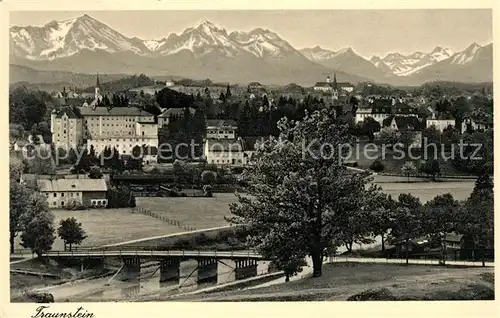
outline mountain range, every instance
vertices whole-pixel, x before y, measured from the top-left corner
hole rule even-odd
[[[382,58],[375,56],[368,60],[356,53],[353,48],[347,48],[334,52],[318,46],[299,50],[271,30],[257,28],[248,32],[239,31],[229,32],[207,20],[178,34],[173,33],[159,40],[144,40],[136,37],[130,38],[86,14],[74,19],[50,22],[41,27],[29,26],[22,27],[16,26],[11,27],[9,52],[11,64],[47,71],[68,71],[82,73],[104,73],[117,74],[144,73],[151,76],[173,75],[198,79],[208,78],[217,81],[246,83],[256,81],[266,84],[286,84],[292,82],[310,86],[335,72],[339,81],[356,83],[362,81],[369,81],[391,84],[417,85],[427,81],[442,80],[477,82],[492,81],[492,44],[481,46],[475,43],[460,52],[453,53],[449,49],[437,47],[430,53],[418,52],[407,55],[392,53]],[[11,83],[17,75],[11,71]],[[23,80],[31,81],[24,75]]]

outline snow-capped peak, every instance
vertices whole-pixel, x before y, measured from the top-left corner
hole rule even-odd
[[[477,53],[482,47],[478,44],[474,42],[464,50],[454,55],[453,56],[451,62],[453,64],[465,64],[473,60]]]
[[[380,68],[384,68],[388,67],[392,73],[398,76],[407,76],[415,73],[424,68],[449,58],[453,55],[451,50],[438,46],[429,53],[426,53],[418,51],[410,54],[405,55],[397,52],[387,54],[383,59],[374,56],[371,60],[372,64]]]

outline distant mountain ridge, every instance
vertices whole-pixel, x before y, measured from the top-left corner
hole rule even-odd
[[[369,81],[391,83],[417,84],[422,81],[442,80],[436,75],[445,74],[448,67],[453,75],[463,75],[456,68],[468,69],[468,64],[486,64],[479,68],[487,74],[481,75],[477,71],[475,76],[467,76],[463,78],[492,78],[492,64],[487,64],[491,59],[482,56],[479,63],[475,55],[488,53],[479,46],[453,54],[449,50],[439,47],[429,53],[419,52],[406,56],[397,53],[389,54],[383,58],[374,56],[371,60],[364,59],[350,47],[336,52],[324,49],[319,46],[298,50],[273,31],[257,28],[248,32],[236,31],[228,33],[225,29],[205,20],[193,27],[187,28],[180,34],[173,33],[159,40],[145,40],[135,37],[129,38],[86,14],[79,17],[63,21],[52,21],[41,27],[26,26],[22,27],[14,26],[10,28],[10,63],[39,70],[71,71],[81,73],[122,73],[133,74],[144,73],[151,76],[172,74],[193,78],[210,78],[216,81],[245,82],[257,81],[269,84],[287,84],[293,82],[310,86],[336,71],[339,80],[352,82]],[[440,71],[423,71],[437,64],[441,65]],[[453,63],[439,64],[451,58],[457,59]]]

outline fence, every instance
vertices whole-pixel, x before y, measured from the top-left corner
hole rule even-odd
[[[160,220],[171,225],[176,226],[183,229],[187,231],[193,231],[197,230],[196,228],[182,223],[180,221],[168,218],[167,216],[158,214],[147,209],[141,208],[132,208],[131,213],[140,213]]]
[[[366,263],[370,263],[393,264],[406,264],[406,258],[369,258],[365,257],[339,256],[330,256],[326,258],[328,263],[334,263],[353,262]],[[448,260],[444,263],[447,265],[454,266],[472,266],[479,267],[484,265],[481,261],[476,261],[458,260],[456,261]],[[408,264],[429,265],[439,265],[440,261],[437,259],[420,259],[410,258],[408,260]],[[495,262],[489,261],[485,263],[485,267],[493,267]]]

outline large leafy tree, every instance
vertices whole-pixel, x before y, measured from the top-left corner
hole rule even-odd
[[[372,227],[372,231],[375,236],[381,236],[381,247],[382,251],[385,251],[385,245],[387,237],[389,230],[393,227],[394,219],[394,213],[396,206],[396,201],[389,195],[384,194],[380,193],[372,207],[374,212],[372,214],[370,219],[370,223]]]
[[[81,223],[77,221],[74,217],[71,217],[60,221],[60,225],[57,231],[59,237],[64,241],[65,245],[65,251],[67,243],[69,245],[69,249],[71,252],[73,244],[79,245],[87,237]]]
[[[484,259],[485,249],[493,247],[494,237],[494,208],[493,182],[487,173],[485,172],[480,175],[475,184],[474,190],[469,198],[465,202],[463,209],[461,209],[457,224],[457,231],[471,238],[474,245],[473,250],[478,249],[481,253],[481,257],[484,265]]]
[[[446,258],[446,234],[455,231],[458,212],[460,208],[460,204],[455,200],[451,194],[446,194],[442,195],[439,195],[424,205],[422,223],[423,231],[429,235],[435,241],[439,242],[441,253],[441,260],[442,264],[445,264]]]
[[[49,211],[46,198],[40,194],[31,194],[29,206],[30,208],[30,212],[24,215],[25,224],[21,236],[21,245],[26,248],[30,248],[33,253],[40,257],[46,252],[50,250],[55,239],[55,230],[53,225],[54,219],[53,214]]]
[[[300,259],[307,255],[311,256],[313,264],[313,277],[321,276],[323,256],[328,251],[336,247],[355,217],[364,218],[371,199],[378,190],[375,186],[366,187],[370,177],[364,173],[353,173],[340,163],[346,147],[341,146],[351,144],[352,138],[348,133],[346,125],[336,125],[334,110],[325,108],[307,115],[302,121],[296,122],[283,118],[279,123],[280,135],[258,144],[253,165],[246,172],[250,182],[247,195],[238,195],[239,202],[230,206],[232,217],[227,219],[233,224],[246,226],[250,231],[250,243],[265,256],[272,259],[290,274],[295,274],[299,269]]]
[[[362,132],[369,137],[370,142],[374,142],[374,135],[375,133],[380,131],[381,127],[380,123],[375,120],[375,119],[371,117],[366,117],[368,118],[365,118],[361,126],[362,128]]]
[[[10,189],[9,193],[10,195],[9,208],[10,212],[9,216],[10,246],[10,253],[14,253],[14,241],[16,237],[23,229],[23,221],[24,217],[30,210],[30,196],[31,194],[29,190],[22,184],[13,179],[10,179]]]
[[[391,237],[394,242],[404,247],[406,260],[406,264],[408,264],[410,244],[410,240],[417,238],[422,232],[421,222],[422,220],[422,205],[419,199],[409,194],[403,194],[405,193],[399,195],[397,204],[394,213],[393,225],[391,231]]]

